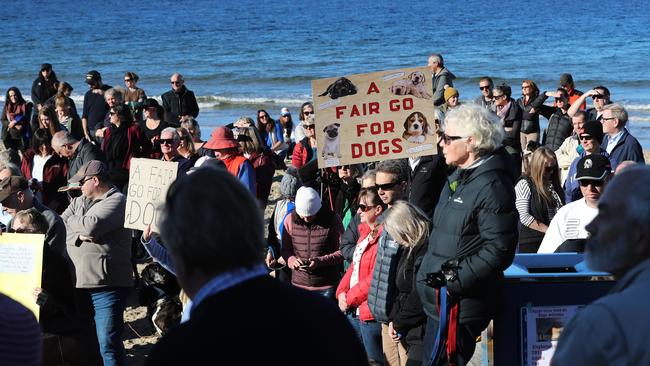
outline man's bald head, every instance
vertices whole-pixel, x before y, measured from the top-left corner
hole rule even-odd
[[[586,249],[586,258],[588,266],[592,269],[606,271],[621,276],[634,266],[643,261],[650,258],[650,188],[650,167],[643,165],[635,165],[627,168],[614,178],[606,188],[598,203],[599,212],[596,218],[586,227],[592,236],[587,242]]]

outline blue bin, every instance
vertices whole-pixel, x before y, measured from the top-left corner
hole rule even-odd
[[[524,353],[526,340],[522,326],[522,309],[530,309],[534,307],[586,305],[608,293],[614,282],[609,273],[592,271],[586,266],[582,253],[556,253],[554,254],[517,254],[511,266],[504,272],[505,278],[501,299],[493,323],[492,351],[490,356],[495,366],[520,366],[526,364]]]

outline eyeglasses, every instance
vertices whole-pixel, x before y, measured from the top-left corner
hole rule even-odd
[[[579,182],[580,186],[585,187],[591,185],[595,187],[600,187],[602,186],[604,182],[601,180],[583,179],[585,180],[579,180]]]
[[[522,87],[520,88],[524,89],[528,89],[531,87],[528,85],[522,85]]]
[[[506,94],[501,94],[503,95],[494,95],[493,98],[495,99],[499,99],[506,96],[504,95]]]
[[[308,125],[304,125],[305,128],[309,129],[313,129],[315,128],[315,124],[310,124]]]
[[[171,139],[160,139],[158,140],[161,145],[172,145],[174,143],[174,139],[173,138]]]
[[[452,142],[463,138],[463,136],[452,136],[445,134],[447,133],[442,132],[441,137],[441,138],[444,143],[444,144],[448,145]]]
[[[395,181],[395,182],[380,184],[376,184],[375,187],[376,190],[380,190],[380,189],[384,191],[390,190],[395,186],[401,182]]]
[[[95,176],[89,176],[85,177],[81,180],[79,181],[79,185],[81,186],[85,184],[85,183],[90,180]]]
[[[257,117],[260,119],[266,119],[267,118],[266,115],[261,115]]]
[[[362,212],[366,212],[375,207],[376,206],[368,206],[363,204],[359,204],[358,207]]]
[[[600,118],[604,121],[613,120],[617,119],[614,117],[609,117],[605,118],[607,117],[604,117]]]
[[[183,81],[171,81],[171,84],[175,85],[179,85],[183,83]]]
[[[312,111],[303,111],[303,114],[306,115],[311,115],[315,113]]]
[[[593,139],[593,137],[589,135],[583,135],[579,136],[579,139],[585,141],[589,141]]]
[[[486,90],[486,91],[490,89],[490,87],[488,86],[479,86],[480,90]]]
[[[129,78],[130,79],[124,79],[125,82],[129,82],[133,80]]]
[[[605,95],[599,94],[598,95],[594,95],[592,96],[592,100],[603,99],[605,98]]]

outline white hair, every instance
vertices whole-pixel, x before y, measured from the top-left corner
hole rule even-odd
[[[503,127],[497,116],[486,109],[477,105],[469,104],[464,104],[451,110],[446,114],[444,122],[445,129],[453,125],[455,132],[462,136],[473,137],[474,143],[471,145],[475,153],[480,156],[491,153],[502,145],[505,134]]]

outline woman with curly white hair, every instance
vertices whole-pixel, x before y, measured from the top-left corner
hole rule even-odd
[[[498,288],[503,278],[502,272],[512,263],[517,243],[518,229],[518,217],[515,205],[514,179],[512,161],[502,145],[504,130],[498,118],[485,109],[475,105],[461,105],[447,114],[440,142],[447,165],[457,167],[449,177],[434,213],[432,229],[427,251],[417,274],[416,288],[427,317],[423,351],[424,364],[431,360],[434,365],[450,364],[465,365],[473,355],[476,338],[487,325],[494,314],[498,293]]]

